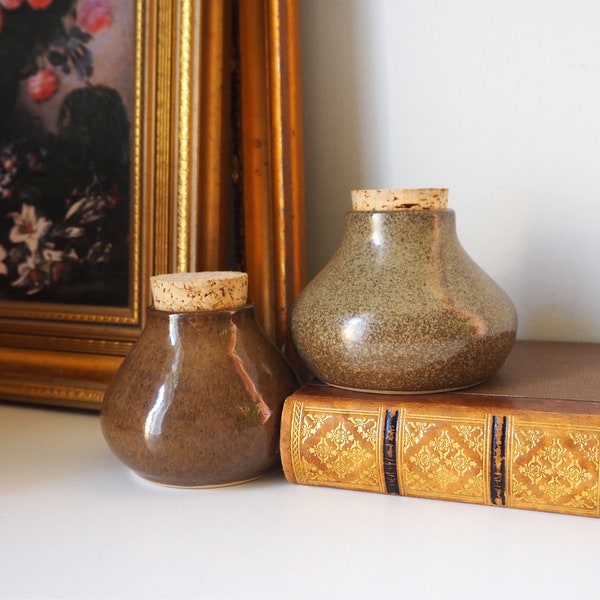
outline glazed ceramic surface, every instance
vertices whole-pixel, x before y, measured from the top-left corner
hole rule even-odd
[[[256,321],[253,305],[229,310],[171,313],[150,308],[147,313],[147,323],[139,340],[126,359],[106,393],[101,413],[102,430],[109,446],[122,461],[142,477],[158,483],[176,486],[217,486],[243,482],[262,475],[278,462],[278,438],[283,400],[299,387],[296,376],[284,358],[265,336]]]
[[[452,210],[419,210],[415,211],[347,212],[344,238],[340,247],[330,262],[304,290],[293,307],[291,329],[298,352],[312,373],[326,383],[345,388],[371,391],[408,393],[456,389],[475,385],[493,374],[506,359],[515,341],[517,316],[512,302],[499,286],[468,256],[456,236],[455,215]]]

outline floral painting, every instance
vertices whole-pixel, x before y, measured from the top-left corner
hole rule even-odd
[[[0,0],[0,300],[30,301],[111,306],[127,306],[129,284],[130,128],[133,87],[133,0]]]

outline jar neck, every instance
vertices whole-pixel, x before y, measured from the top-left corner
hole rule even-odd
[[[255,321],[255,308],[253,304],[248,304],[234,309],[207,311],[171,312],[156,309],[153,307],[147,307],[146,314],[147,319],[146,328],[162,328],[172,330],[177,329],[183,326],[194,325],[196,328],[204,326],[219,327],[228,327],[231,322],[238,324]]]
[[[405,211],[363,212],[353,211],[346,213],[345,229],[342,245],[362,244],[374,248],[396,245],[406,246],[412,244],[425,244],[429,246],[447,242],[457,241],[456,234],[455,214],[453,210],[441,210],[439,211]]]

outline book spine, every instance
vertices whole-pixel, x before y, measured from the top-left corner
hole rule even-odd
[[[600,517],[600,417],[551,413],[493,414],[480,408],[422,406],[409,404],[389,406],[378,402],[354,400],[317,399],[308,396],[294,395],[285,401],[281,430],[281,456],[285,476],[290,482],[400,495]]]
[[[383,437],[383,465],[386,493],[400,495],[400,488],[398,479],[397,460],[397,440],[400,411],[386,410]]]

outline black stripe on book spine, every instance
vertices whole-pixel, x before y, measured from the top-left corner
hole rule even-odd
[[[399,418],[400,412],[387,409],[385,417],[383,445],[383,465],[386,490],[388,494],[400,495],[397,465],[397,439]]]
[[[490,462],[491,466],[490,481],[490,495],[492,504],[502,506],[506,506],[506,440],[507,436],[508,420],[506,416],[502,417],[493,416],[492,421],[492,435],[490,453],[491,451]]]

